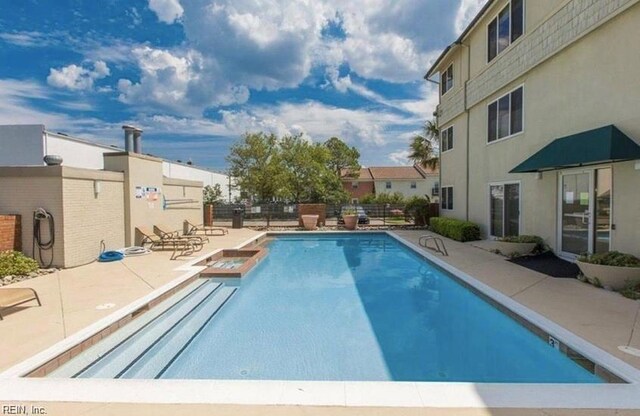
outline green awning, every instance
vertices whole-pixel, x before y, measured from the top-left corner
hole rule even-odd
[[[640,146],[612,124],[608,126],[599,128],[556,139],[509,172],[514,173],[541,172],[541,171],[606,163],[640,159]]]

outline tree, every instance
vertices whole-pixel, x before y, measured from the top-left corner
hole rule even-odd
[[[335,200],[342,201],[347,196],[339,177],[332,169],[330,163],[331,156],[329,150],[321,144],[315,144],[303,139],[301,135],[283,137],[280,142],[280,159],[283,171],[283,197],[296,203],[305,202],[331,202]]]
[[[222,199],[222,189],[220,185],[216,183],[213,187],[208,184],[203,190],[203,200],[204,204],[214,204],[220,202]]]
[[[278,138],[273,134],[261,133],[246,133],[239,142],[233,145],[226,159],[230,166],[229,171],[236,181],[235,185],[254,198],[259,202],[267,202],[278,196],[281,191],[282,166],[279,160]]]
[[[359,163],[360,152],[354,147],[350,147],[343,141],[336,137],[332,137],[323,144],[329,151],[328,167],[340,177],[342,177],[343,170],[346,170],[350,173],[346,176],[357,176],[361,167]]]
[[[437,126],[433,121],[427,121],[423,127],[422,132],[414,137],[410,145],[410,153],[408,157],[416,163],[424,167],[435,169],[439,167],[439,158],[436,153],[436,146],[433,144],[438,142],[439,132]]]

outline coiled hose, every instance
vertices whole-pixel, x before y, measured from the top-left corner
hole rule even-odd
[[[38,208],[34,211],[33,220],[33,240],[32,249],[33,255],[36,260],[36,244],[38,248],[39,263],[45,268],[49,268],[53,265],[54,257],[53,249],[55,242],[55,227],[54,218],[52,214],[43,208]],[[43,241],[42,230],[42,222],[44,222],[47,221],[49,226],[49,241]],[[51,256],[49,262],[45,264],[43,257],[43,252],[47,251],[51,250]]]

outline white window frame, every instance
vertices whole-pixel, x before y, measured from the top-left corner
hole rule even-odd
[[[514,41],[511,40],[512,34],[512,26],[511,11],[512,1],[510,0],[506,5],[496,12],[486,25],[486,42],[485,44],[487,48],[486,55],[487,64],[491,64],[501,55],[511,49],[512,45],[516,44],[521,39],[526,35],[526,13],[527,1],[523,0],[522,23],[522,34]],[[502,12],[505,8],[509,8],[509,45],[500,53],[497,49],[496,50],[496,54],[493,59],[490,59],[489,54],[489,49],[488,45],[489,41],[489,27],[493,22],[497,20]],[[498,46],[499,37],[499,29],[497,25],[496,29],[496,49]]]
[[[488,133],[489,121],[489,108],[492,104],[497,103],[506,96],[509,96],[518,89],[522,88],[522,127],[521,131],[501,138],[497,138],[493,141],[489,141],[489,135],[487,134],[486,140],[486,144],[490,145],[507,140],[520,135],[526,131],[525,120],[525,101],[526,101],[524,84],[521,84],[509,91],[501,95],[495,99],[489,102],[486,106],[486,117],[487,125],[486,132]],[[509,131],[511,131],[512,124],[511,121],[511,105],[510,106],[509,113]],[[496,125],[496,129],[500,130],[499,129],[499,121]],[[499,106],[498,108],[497,115],[499,119]],[[510,104],[511,104],[511,97],[510,99]],[[497,131],[495,136],[497,137]]]
[[[444,97],[447,93],[453,89],[455,85],[453,63],[451,63],[441,74],[441,85],[440,87],[441,97]],[[447,88],[445,92],[444,88],[446,85],[446,74],[447,74],[450,69],[451,71],[451,86]]]
[[[493,236],[491,228],[491,187],[496,186],[500,186],[517,184],[519,191],[519,208],[518,206],[519,214],[519,235],[522,235],[523,217],[522,204],[523,198],[522,185],[521,180],[512,180],[508,181],[503,181],[491,182],[487,184],[487,233],[491,239],[496,240],[503,237],[497,236]]]
[[[359,185],[359,182],[357,181],[352,181],[351,185],[352,189],[358,189]]]
[[[410,189],[417,189],[417,181],[411,181],[410,184]]]
[[[454,134],[454,125],[452,124],[443,129],[441,129],[440,134],[440,143],[441,153],[443,154],[453,150],[454,146],[454,142],[453,138]],[[444,150],[443,143],[443,134],[448,131],[451,129],[451,147],[446,150]]]
[[[454,191],[454,186],[452,185],[448,185],[444,186],[440,186],[440,193],[439,197],[440,203],[440,209],[444,211],[453,211],[455,208],[453,201]],[[443,205],[446,199],[446,201],[448,206],[448,198],[445,197],[445,189],[448,189],[446,188],[451,188],[451,208],[443,208]]]
[[[385,181],[385,189],[392,189],[392,182],[390,181]]]

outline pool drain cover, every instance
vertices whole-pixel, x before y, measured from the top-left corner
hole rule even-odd
[[[620,346],[617,348],[621,351],[634,356],[639,357],[640,357],[640,349],[635,348],[627,346]]]
[[[96,306],[96,310],[105,310],[110,309],[116,306],[114,303],[107,303],[103,304]]]

